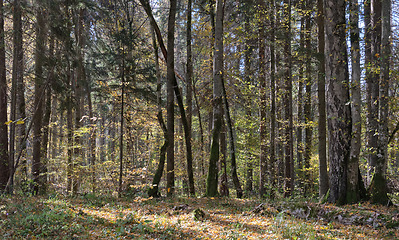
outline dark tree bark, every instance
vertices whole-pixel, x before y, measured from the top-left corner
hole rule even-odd
[[[187,92],[186,100],[187,110],[187,128],[186,132],[187,132],[188,141],[192,142],[192,84],[193,68],[192,57],[192,53],[191,42],[192,38],[191,34],[192,18],[192,0],[188,0],[187,19],[187,73],[186,78],[187,88],[186,92]],[[189,183],[189,190],[190,196],[195,196],[195,189],[193,173],[193,167],[192,158],[187,158],[187,171]]]
[[[303,99],[304,93],[303,95],[304,85],[304,65],[305,61],[301,55],[298,61],[299,61],[298,85],[297,108],[297,116],[298,126],[296,131],[297,133],[297,159],[298,179],[298,183],[300,190],[298,191],[303,191],[303,184],[304,180],[303,173],[303,162],[304,164],[303,157],[304,150],[303,135],[303,130],[304,120],[303,107],[304,103]],[[304,24],[305,20],[303,16],[301,19],[300,36],[300,49],[305,49],[305,45],[304,32]],[[304,8],[303,3],[302,3],[300,8]]]
[[[345,0],[325,0],[326,26],[325,24],[326,35],[329,36],[326,41],[326,77],[328,89],[327,90],[327,112],[329,116],[328,120],[329,140],[330,179],[330,189],[329,202],[341,204],[346,203],[347,180],[347,165],[350,155],[351,129],[351,116],[350,107],[347,103],[350,101],[349,94],[349,80],[347,59],[346,40],[345,32],[346,28],[345,9]]]
[[[275,49],[275,4],[274,0],[272,0],[270,5],[271,5],[270,15],[269,15],[271,23],[270,38],[270,70],[271,68],[270,75],[270,83],[271,107],[270,114],[271,118],[270,123],[270,158],[268,166],[269,170],[270,192],[270,198],[273,199],[275,194],[274,192],[276,187],[277,174],[276,167],[276,107],[276,85],[275,72],[276,72],[275,68],[276,64]]]
[[[44,68],[46,44],[46,18],[45,20],[46,12],[42,7],[40,3],[38,3],[36,12],[37,16],[36,31],[36,39],[35,62],[35,82],[34,105],[36,109],[36,113],[33,120],[33,137],[32,168],[32,172],[33,184],[31,189],[33,194],[41,194],[44,186],[44,175],[40,175],[43,171],[42,153],[41,149],[42,145],[43,109],[43,100],[42,96],[44,92],[43,90],[44,84],[44,78],[43,74]]]
[[[211,149],[208,174],[207,181],[206,196],[211,197],[215,197],[218,193],[217,189],[218,183],[218,169],[217,164],[219,160],[220,155],[219,150],[219,142],[222,122],[223,112],[223,104],[222,100],[223,96],[223,28],[224,6],[224,0],[217,0],[216,3],[215,34],[215,44],[213,65],[213,98],[212,102],[213,106],[213,119],[212,136]]]
[[[180,92],[180,87],[179,89],[178,85],[175,74],[174,76],[173,74],[173,79],[172,79],[174,87],[173,88],[181,115],[184,130],[186,145],[187,162],[192,162],[192,153],[191,140],[188,135],[188,125],[185,111],[183,103],[182,96]],[[153,27],[160,47],[164,57],[167,61],[168,63],[168,54],[169,54],[164,44],[160,30],[158,26],[152,13],[151,8],[148,1],[144,0],[139,0],[142,5],[145,11],[150,19],[151,26]]]
[[[389,88],[390,78],[389,74],[390,70],[390,60],[391,50],[390,44],[391,26],[390,22],[391,18],[391,0],[382,0],[381,13],[381,56],[380,54],[381,71],[379,87],[379,99],[380,103],[379,108],[379,119],[377,159],[376,159],[374,172],[371,183],[370,188],[371,202],[386,205],[390,203],[387,193],[388,192],[386,176],[386,168],[388,160],[388,149],[389,139],[388,126],[389,104]]]
[[[10,162],[14,163],[15,154],[20,148],[22,151],[22,177],[23,181],[27,181],[27,171],[25,151],[26,151],[26,141],[24,144],[23,139],[26,133],[26,127],[25,120],[26,116],[25,109],[25,89],[23,79],[24,64],[23,57],[23,48],[22,27],[22,23],[21,14],[22,16],[21,1],[19,0],[15,0],[13,6],[14,6],[13,19],[13,40],[14,44],[13,49],[13,68],[12,81],[16,86],[12,88],[12,96],[16,97],[12,101],[12,112],[11,114],[14,118],[19,124],[13,123],[15,124],[10,125],[10,134],[12,131],[13,137],[9,140],[12,141],[12,147],[10,143],[10,148],[12,148],[14,152],[10,153]],[[11,180],[10,186],[12,189],[13,183],[13,177]],[[15,164],[12,165],[10,164],[11,167],[15,166]],[[11,168],[10,171],[15,172]]]
[[[6,122],[7,122],[7,92],[6,69],[5,47],[4,30],[4,15],[3,0],[0,0],[0,192],[3,192],[7,184],[9,177],[10,173],[9,168],[8,145],[8,134]]]
[[[266,31],[264,19],[266,19],[266,9],[265,4],[263,0],[259,0],[259,11],[260,17],[259,22],[258,45],[259,43],[259,81],[260,89],[259,87],[260,101],[260,164],[260,170],[259,191],[260,197],[264,197],[266,194],[267,173],[268,169],[267,162],[268,151],[267,130],[267,88],[266,65],[267,64],[266,57],[266,43],[265,45],[266,37]]]
[[[378,156],[377,157],[378,145],[378,137],[379,117],[378,115],[380,106],[379,95],[379,84],[380,74],[378,69],[380,66],[380,61],[381,35],[381,0],[372,0],[371,17],[371,60],[369,67],[370,69],[370,75],[366,79],[368,98],[369,103],[368,122],[369,130],[368,135],[369,139],[368,140],[369,156],[368,163],[369,167],[368,172],[369,176],[372,177],[374,172]]]
[[[161,87],[162,89],[160,70],[159,64],[158,47],[155,36],[154,31],[152,31],[153,46],[154,48],[155,62],[157,82],[157,97],[158,109],[157,118],[163,133],[164,138],[164,142],[160,149],[160,157],[156,171],[151,185],[147,192],[150,197],[160,197],[159,189],[159,185],[161,180],[164,169],[166,154],[167,147],[168,145],[167,128],[164,122],[162,111],[162,107],[161,104],[162,102]]]
[[[293,164],[293,127],[292,104],[292,73],[291,75],[292,67],[291,44],[291,0],[285,0],[283,6],[284,10],[284,54],[285,58],[284,77],[284,92],[283,101],[285,113],[284,139],[285,149],[284,147],[285,155],[285,183],[284,196],[286,197],[291,196],[294,187]]]
[[[312,83],[312,79],[311,72],[312,74],[311,63],[311,56],[312,52],[311,41],[311,14],[313,7],[313,0],[306,0],[306,7],[307,13],[305,17],[305,44],[306,52],[305,63],[306,67],[305,94],[304,112],[305,122],[305,142],[304,165],[305,169],[304,173],[305,189],[305,195],[309,194],[312,188],[309,170],[310,168],[310,164],[312,145],[312,128],[311,124],[312,120],[312,104],[311,99]]]
[[[170,7],[168,23],[168,37],[167,66],[167,123],[168,137],[167,160],[167,196],[173,196],[175,189],[175,172],[174,167],[175,163],[174,158],[174,98],[174,88],[178,86],[175,85],[174,60],[174,44],[175,22],[176,8],[177,0],[170,0]]]
[[[319,114],[318,125],[318,141],[319,163],[319,198],[321,198],[327,194],[329,187],[329,182],[327,170],[327,158],[326,141],[327,137],[326,130],[326,110],[325,81],[325,47],[324,14],[324,5],[323,0],[317,0],[318,16],[317,14],[318,37],[318,52],[319,56],[318,71],[318,110]]]

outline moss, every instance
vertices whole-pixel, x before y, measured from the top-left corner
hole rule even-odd
[[[370,187],[369,191],[370,193],[371,199],[370,199],[372,203],[377,204],[388,205],[390,202],[387,192],[387,185],[385,177],[380,173],[375,173],[372,178]]]

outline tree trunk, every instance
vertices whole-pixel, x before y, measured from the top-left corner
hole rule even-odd
[[[348,177],[347,182],[348,194],[346,198],[348,203],[353,203],[360,200],[359,181],[358,171],[359,165],[359,158],[361,146],[361,90],[360,79],[361,75],[360,58],[359,31],[358,23],[359,19],[359,10],[358,1],[354,0],[349,1],[350,17],[350,29],[351,51],[351,63],[352,67],[351,84],[351,93],[352,99],[351,104],[352,126],[352,134],[351,145],[350,160],[348,164]]]
[[[260,111],[259,109],[260,117],[260,170],[259,191],[260,197],[263,197],[268,193],[266,192],[267,174],[268,169],[267,162],[268,151],[267,130],[267,91],[266,63],[267,65],[266,56],[266,30],[264,22],[266,18],[266,8],[263,0],[259,0],[259,7],[260,5],[259,13],[260,15],[259,24],[258,42],[259,46],[259,79]]]
[[[222,122],[223,112],[222,98],[223,96],[223,28],[224,6],[224,0],[217,0],[216,3],[215,35],[215,44],[213,66],[213,116],[212,139],[208,174],[207,181],[206,196],[211,197],[215,197],[218,193],[217,189],[218,183],[218,171],[217,164],[219,160],[219,142]],[[232,166],[233,172],[234,170]]]
[[[16,134],[16,139],[12,140],[17,142],[16,147],[14,148],[14,152],[10,157],[14,163],[15,153],[17,150],[21,149],[23,154],[22,159],[22,180],[25,181],[27,180],[27,171],[25,151],[26,151],[26,141],[24,144],[23,139],[26,133],[26,127],[25,120],[26,116],[25,109],[25,89],[23,79],[24,64],[23,57],[23,49],[22,26],[22,21],[21,17],[22,13],[20,0],[15,0],[14,3],[13,24],[14,34],[13,39],[14,43],[13,52],[13,78],[12,82],[16,85],[16,93],[14,94],[15,100],[12,100],[16,106],[14,106],[14,111],[16,114],[16,118],[20,124],[15,125],[11,125]],[[13,184],[13,179],[11,179],[11,189]]]
[[[350,106],[347,104],[350,100],[349,95],[347,55],[345,29],[346,31],[345,8],[345,0],[325,0],[326,23],[325,28],[327,37],[326,46],[326,77],[328,89],[327,90],[327,112],[329,116],[328,120],[329,138],[330,181],[330,190],[329,201],[332,203],[344,204],[346,202],[347,180],[347,165],[350,155],[351,129],[351,121]]]
[[[9,168],[8,145],[8,135],[6,121],[7,123],[7,92],[6,69],[5,47],[4,30],[4,15],[3,0],[0,0],[0,193],[4,191],[8,181],[10,174]]]
[[[291,73],[292,69],[291,42],[291,0],[285,0],[283,5],[284,11],[284,54],[285,58],[284,91],[283,101],[285,112],[284,130],[285,158],[285,183],[284,196],[286,197],[291,196],[294,187],[293,164],[293,127],[292,104],[292,78]]]
[[[367,114],[366,131],[366,153],[368,154],[367,159],[369,167],[367,173],[367,185],[369,185],[371,181],[371,165],[370,154],[372,151],[372,144],[373,132],[371,127],[372,117],[371,111],[372,111],[371,78],[372,80],[372,59],[371,54],[372,37],[371,14],[371,0],[364,0],[364,14],[365,34],[364,38],[365,46],[365,71],[366,93]]]
[[[312,188],[312,184],[310,174],[310,164],[312,149],[312,103],[311,101],[312,81],[311,56],[312,52],[311,41],[311,14],[313,7],[313,0],[306,0],[306,8],[308,12],[305,17],[305,42],[306,52],[305,63],[306,67],[305,94],[304,112],[305,122],[305,142],[304,165],[305,169],[304,174],[305,188],[304,190],[305,196],[309,194]]]
[[[42,144],[42,131],[43,123],[42,125],[43,109],[43,101],[42,97],[44,92],[43,90],[44,86],[43,76],[43,72],[45,57],[46,28],[45,26],[46,22],[45,17],[46,14],[42,7],[38,3],[37,9],[36,38],[35,63],[35,84],[34,103],[36,114],[33,120],[33,141],[32,164],[32,170],[33,184],[31,189],[33,194],[41,194],[44,186],[43,176],[41,174],[43,170],[42,154],[41,150]]]
[[[388,193],[386,175],[386,170],[388,159],[388,126],[389,104],[389,87],[390,79],[389,75],[390,69],[390,57],[391,53],[390,44],[391,26],[390,22],[391,18],[391,0],[382,0],[381,18],[382,22],[381,37],[381,69],[379,93],[379,99],[380,103],[379,108],[379,127],[377,159],[375,166],[375,170],[372,179],[370,188],[371,202],[386,205],[390,203],[387,193]]]
[[[168,36],[167,67],[167,122],[168,138],[167,161],[167,193],[168,197],[173,196],[175,189],[175,172],[174,167],[175,163],[174,156],[174,88],[178,86],[175,85],[174,60],[174,44],[175,22],[176,8],[177,0],[170,0],[170,7],[168,23]]]
[[[270,114],[271,118],[270,123],[270,158],[268,166],[269,170],[270,198],[272,199],[274,198],[276,185],[277,176],[276,171],[276,140],[275,142],[276,136],[276,92],[275,69],[276,64],[275,51],[275,30],[274,32],[275,24],[275,4],[274,0],[271,1],[270,19],[271,23],[270,38],[270,70],[271,68],[270,75],[270,83],[271,107]]]
[[[327,194],[329,187],[329,182],[327,170],[327,165],[326,134],[326,110],[325,81],[325,47],[324,14],[324,7],[323,0],[317,0],[318,16],[317,14],[318,37],[318,52],[319,56],[318,63],[318,110],[319,114],[318,125],[318,141],[319,163],[319,198],[321,198]]]
[[[162,102],[161,87],[162,89],[160,70],[159,63],[158,48],[155,36],[154,31],[152,31],[152,36],[154,51],[157,82],[157,97],[158,109],[157,118],[161,128],[163,132],[164,139],[164,143],[160,149],[160,157],[158,165],[151,185],[147,192],[150,197],[160,197],[159,189],[159,185],[161,180],[164,169],[165,160],[167,147],[168,147],[168,143],[167,128],[164,122],[162,112],[162,108],[161,104]]]
[[[381,41],[381,0],[372,0],[371,17],[371,55],[370,76],[366,80],[369,97],[368,101],[370,101],[368,116],[369,126],[369,156],[368,163],[369,167],[368,171],[371,178],[375,170],[376,162],[377,164],[378,138],[379,117],[378,115],[380,106],[379,95],[379,83],[380,75],[379,70],[380,64],[380,60],[379,60],[381,52],[380,53]]]
[[[187,128],[186,132],[187,132],[188,141],[192,142],[192,84],[193,70],[191,42],[192,38],[191,34],[192,18],[192,0],[188,0],[187,19],[187,72],[186,81],[187,85],[186,88],[187,96],[186,94],[187,116]],[[189,183],[189,190],[190,196],[195,196],[195,189],[193,173],[193,167],[192,158],[187,157],[187,171]]]

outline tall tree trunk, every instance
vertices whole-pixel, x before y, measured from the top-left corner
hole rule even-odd
[[[371,166],[370,163],[371,163],[370,154],[372,151],[372,144],[373,132],[371,128],[372,116],[371,112],[372,108],[371,84],[372,74],[372,59],[371,54],[372,37],[371,14],[371,0],[364,0],[364,14],[365,34],[364,38],[365,46],[365,71],[366,93],[367,114],[366,131],[366,149],[368,165]],[[369,167],[367,173],[367,185],[369,185],[371,181],[371,167]]]
[[[159,64],[158,47],[155,36],[154,31],[152,31],[152,38],[154,50],[155,64],[156,69],[157,85],[157,97],[158,111],[157,115],[158,121],[163,132],[164,139],[165,139],[163,144],[160,149],[160,157],[158,165],[151,185],[147,192],[150,197],[160,197],[159,189],[159,185],[161,180],[164,169],[165,160],[167,147],[168,147],[168,143],[167,128],[164,122],[162,112],[162,108],[161,106],[162,102],[161,87],[162,89],[160,70]]]
[[[222,97],[223,99],[223,28],[224,6],[224,0],[217,0],[216,3],[215,35],[214,55],[213,66],[213,118],[212,137],[211,148],[207,181],[206,195],[209,197],[215,197],[218,193],[217,189],[218,183],[218,169],[217,164],[219,160],[219,142],[222,122],[223,112]]]
[[[297,105],[297,118],[298,126],[296,130],[297,142],[297,159],[298,179],[299,191],[302,191],[303,185],[303,155],[304,151],[303,146],[303,126],[304,122],[303,109],[303,104],[304,74],[304,62],[303,56],[300,56],[298,60],[299,64],[298,71],[298,82]],[[299,45],[300,43],[299,49],[305,49],[304,31],[304,17],[302,17],[300,21],[300,36]],[[303,9],[303,4],[301,4],[301,8]]]
[[[328,192],[329,186],[329,182],[327,170],[327,158],[326,141],[327,137],[326,130],[326,112],[325,79],[325,47],[324,14],[324,5],[323,0],[317,0],[318,16],[317,14],[318,37],[318,52],[319,56],[318,63],[318,110],[319,114],[318,125],[318,141],[319,163],[319,198],[322,198]]]
[[[284,196],[286,197],[291,196],[294,187],[293,164],[293,127],[292,104],[292,78],[291,73],[292,69],[291,42],[291,0],[285,0],[283,6],[284,10],[284,45],[285,65],[284,72],[285,70],[284,79],[284,94],[283,98],[285,114],[284,139],[285,149],[285,185]]]
[[[193,74],[192,51],[191,42],[192,38],[191,34],[192,18],[192,0],[188,0],[187,19],[187,74],[186,78],[187,86],[186,92],[187,92],[186,100],[187,110],[187,133],[188,141],[192,142],[192,90]],[[193,173],[193,167],[192,158],[187,158],[187,171],[189,183],[189,190],[190,196],[195,196],[195,189]]]
[[[275,30],[274,32],[275,24],[275,4],[274,0],[271,1],[270,19],[271,23],[270,38],[270,70],[271,68],[270,75],[270,83],[271,107],[270,114],[271,118],[270,123],[270,158],[268,166],[269,170],[270,192],[270,198],[273,199],[275,194],[274,192],[276,187],[277,174],[276,167],[276,140],[275,142],[276,136],[276,91],[275,68],[276,64],[275,49]]]
[[[125,99],[124,101],[125,95],[125,85],[125,57],[124,55],[125,49],[123,48],[121,72],[121,100],[120,121],[120,127],[119,148],[119,179],[118,196],[121,197],[122,195],[123,172],[123,158],[124,156],[123,151],[124,133],[123,135],[124,119],[124,105]]]
[[[37,16],[36,31],[36,39],[35,62],[35,82],[34,105],[37,112],[34,117],[33,130],[33,141],[32,164],[32,173],[33,181],[32,190],[33,194],[41,194],[44,186],[43,175],[41,175],[43,169],[42,154],[41,150],[42,144],[42,131],[43,123],[42,125],[43,109],[43,101],[42,96],[44,92],[43,90],[44,86],[43,75],[45,56],[46,28],[45,12],[42,7],[40,3],[38,3],[36,11]]]
[[[349,1],[350,23],[351,57],[352,72],[351,79],[351,93],[352,99],[351,104],[352,126],[352,134],[351,145],[350,160],[348,164],[348,177],[347,182],[348,194],[346,198],[348,203],[352,203],[357,202],[360,198],[358,168],[359,170],[359,158],[361,146],[361,90],[360,79],[361,75],[360,58],[359,29],[358,25],[359,19],[359,8],[357,0],[353,0]]]
[[[267,64],[266,57],[266,31],[264,19],[266,19],[266,9],[265,4],[263,0],[259,0],[259,12],[260,16],[259,23],[258,41],[259,47],[259,82],[260,108],[259,112],[260,116],[260,170],[259,191],[260,197],[264,197],[267,193],[266,191],[267,175],[268,168],[267,163],[268,150],[267,131],[267,88],[266,65]]]
[[[174,91],[175,85],[174,60],[174,44],[175,22],[176,8],[177,0],[170,0],[170,7],[168,23],[168,39],[167,46],[168,44],[167,59],[167,122],[168,138],[167,161],[167,196],[173,196],[175,189],[175,172],[174,167],[175,163],[174,158],[174,98]]]
[[[0,194],[4,190],[7,184],[10,174],[9,167],[8,144],[8,135],[6,121],[7,123],[7,92],[6,69],[5,47],[4,30],[4,15],[3,0],[0,0]]]
[[[174,74],[174,68],[170,73],[171,80],[173,84],[173,88],[181,115],[181,117],[185,133],[186,148],[187,158],[187,162],[192,162],[192,154],[191,139],[188,134],[189,133],[188,129],[188,125],[185,111],[183,103],[182,96],[180,92],[176,78]],[[168,57],[170,53],[167,50],[164,44],[160,30],[158,26],[152,13],[151,8],[147,0],[139,0],[147,14],[150,19],[150,23],[154,29],[163,55],[168,63]],[[171,148],[174,148],[174,142],[168,144],[172,144]],[[170,172],[170,174],[174,174],[174,172]],[[167,38],[169,39],[169,33]],[[170,41],[168,40],[168,46]],[[176,13],[176,8],[174,12]],[[174,62],[172,66],[174,67]],[[173,71],[173,76],[171,75]],[[171,188],[167,188],[171,190]],[[175,18],[175,16],[172,17]],[[174,54],[171,55],[174,56]],[[169,45],[168,48],[169,50]]]
[[[306,67],[305,94],[304,112],[305,122],[305,142],[304,165],[305,169],[304,173],[305,189],[305,195],[309,194],[312,188],[312,182],[310,178],[310,164],[312,148],[312,104],[311,99],[312,83],[312,79],[311,72],[312,74],[311,63],[311,56],[312,52],[311,41],[311,14],[313,7],[313,0],[306,0],[306,7],[307,13],[305,17],[305,42],[306,52],[305,63]]]
[[[368,113],[369,129],[369,156],[368,163],[369,167],[368,171],[370,176],[372,177],[374,172],[378,156],[377,157],[378,145],[378,126],[379,128],[378,116],[380,103],[379,98],[379,85],[380,74],[379,72],[380,62],[381,34],[381,0],[372,0],[371,17],[371,24],[372,28],[371,37],[371,66],[370,64],[371,69],[370,76],[366,80],[369,97],[368,101],[372,102],[369,106],[370,108]]]
[[[329,201],[333,203],[344,204],[346,200],[347,182],[347,163],[349,162],[350,154],[351,130],[351,118],[350,107],[347,103],[350,101],[349,94],[349,80],[347,59],[346,40],[345,32],[346,28],[345,9],[346,9],[345,0],[325,0],[326,25],[325,26],[326,34],[328,37],[326,43],[326,77],[328,89],[327,90],[327,112],[329,116],[328,122],[329,136],[329,147],[330,173],[330,190]]]
[[[380,60],[381,65],[381,69],[379,93],[379,99],[380,103],[379,108],[379,127],[378,131],[379,133],[377,157],[375,165],[375,168],[370,187],[371,199],[372,202],[387,205],[390,201],[387,194],[386,170],[388,159],[388,146],[389,142],[388,133],[389,98],[389,87],[390,79],[389,75],[390,69],[390,57],[391,53],[390,44],[391,26],[390,22],[391,18],[391,0],[382,0],[381,17],[382,24],[381,35],[381,56]]]
[[[13,52],[13,78],[12,82],[16,85],[16,93],[14,94],[15,100],[12,100],[16,106],[14,106],[14,110],[16,114],[16,118],[20,124],[15,125],[11,125],[11,128],[15,128],[13,130],[17,139],[12,138],[17,143],[14,150],[14,154],[11,155],[12,162],[14,162],[15,152],[21,149],[23,154],[22,159],[22,180],[25,181],[27,180],[27,171],[25,151],[26,151],[26,141],[24,144],[23,139],[26,133],[26,127],[25,120],[26,116],[25,109],[25,89],[23,79],[24,64],[23,57],[23,48],[22,27],[22,23],[21,14],[22,16],[21,1],[19,0],[15,0],[14,3],[13,24],[14,34],[13,39],[14,43]],[[13,184],[13,179],[11,179],[11,189]]]

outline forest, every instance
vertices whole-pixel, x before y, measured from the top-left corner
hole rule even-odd
[[[399,93],[399,3],[394,0],[90,0],[0,0],[0,235],[4,239],[347,239],[393,239],[399,236]]]

